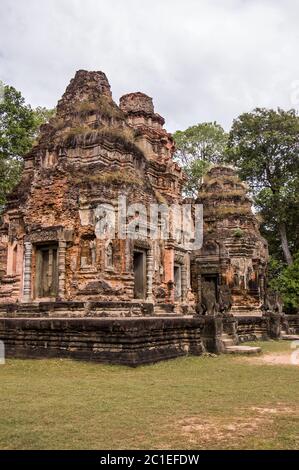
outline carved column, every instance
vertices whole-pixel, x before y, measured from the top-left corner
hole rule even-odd
[[[132,262],[131,260],[132,256],[132,252],[133,250],[130,241],[130,239],[129,238],[124,241],[125,245],[125,270],[126,272],[130,272],[132,269]]]
[[[154,268],[153,259],[153,254],[152,249],[147,250],[146,261],[146,277],[147,281],[146,298],[149,302],[153,300],[153,266]]]
[[[167,246],[166,245],[164,252],[164,278],[168,288],[167,301],[167,302],[172,303],[174,303],[175,299],[174,284],[174,252],[173,245],[171,244]]]
[[[187,282],[187,268],[186,264],[183,264],[181,267],[181,272],[182,290],[182,301],[185,301],[187,296],[188,287]]]
[[[31,297],[31,291],[32,263],[32,246],[31,242],[25,242],[24,245],[25,249],[24,250],[24,273],[23,294],[23,301],[25,302],[29,302],[32,300]]]
[[[259,280],[259,301],[263,303],[265,299],[265,279],[263,274],[261,274]]]
[[[65,290],[66,268],[66,242],[64,241],[59,241],[58,254],[58,295],[60,299],[64,299],[65,295]]]
[[[197,289],[198,301],[198,305],[201,306],[202,296],[202,283],[201,274],[200,272],[197,276]]]

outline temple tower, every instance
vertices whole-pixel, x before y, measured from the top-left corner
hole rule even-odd
[[[265,274],[268,257],[267,242],[260,236],[258,219],[252,211],[252,202],[249,197],[247,185],[240,180],[233,168],[224,166],[215,166],[207,173],[199,190],[197,203],[203,204],[204,226],[203,248],[193,254],[192,267],[192,284],[200,310],[206,310],[205,303],[215,301],[214,308],[232,313],[236,315],[262,315],[260,308],[264,300]]]

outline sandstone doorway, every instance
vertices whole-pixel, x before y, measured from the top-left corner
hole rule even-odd
[[[214,275],[204,275],[203,280],[206,287],[208,286],[209,288],[210,293],[212,294],[216,301],[218,301],[218,288],[219,282],[218,275],[216,274]]]
[[[39,298],[56,298],[58,295],[58,251],[58,245],[48,245],[46,246],[42,246],[37,248],[36,253],[36,296]]]
[[[146,295],[146,251],[140,251],[134,251],[133,258],[134,280],[134,299],[145,299]]]
[[[175,296],[175,300],[177,301],[181,300],[182,292],[182,267],[179,265],[175,265],[174,268],[174,280]]]

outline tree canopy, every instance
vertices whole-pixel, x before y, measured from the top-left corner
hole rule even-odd
[[[292,264],[279,272],[277,274],[270,282],[271,287],[276,291],[279,292],[283,300],[285,307],[290,310],[296,310],[299,305],[299,252],[294,256],[294,260]]]
[[[286,111],[280,109],[276,110],[260,108],[256,108],[252,113],[244,113],[234,121],[229,136],[226,157],[226,161],[236,166],[242,179],[248,182],[252,190],[256,205],[264,218],[264,229],[273,233],[280,239],[280,246],[287,264],[291,264],[294,251],[298,250],[297,241],[292,235],[293,228],[298,225],[299,211],[298,206],[299,170],[299,118],[294,110]]]
[[[35,110],[25,103],[25,101],[20,92],[11,86],[5,85],[1,82],[0,109],[0,208],[5,202],[6,196],[18,182],[22,166],[22,157],[30,150],[37,135],[38,130],[41,124],[47,121],[51,116],[53,111],[40,107]]]
[[[189,195],[196,195],[202,177],[212,163],[218,163],[222,160],[227,141],[227,135],[221,126],[215,122],[205,122],[190,127],[183,131],[176,131],[173,136],[176,144],[176,149],[175,158],[183,167],[187,175],[188,180],[184,191]]]

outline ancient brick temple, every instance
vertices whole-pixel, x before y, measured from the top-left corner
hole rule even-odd
[[[226,315],[262,317],[261,307],[264,301],[267,246],[259,231],[258,222],[252,211],[247,189],[230,167],[213,167],[205,177],[196,200],[183,200],[182,191],[186,176],[173,158],[175,148],[172,136],[163,128],[164,119],[154,111],[152,99],[141,92],[124,95],[118,105],[113,101],[108,81],[104,73],[79,70],[71,81],[57,107],[57,112],[48,124],[42,126],[37,143],[26,157],[22,179],[9,198],[0,223],[0,338],[6,338],[11,351],[60,351],[75,351],[86,356],[114,362],[141,363],[190,352],[199,353],[205,348],[200,338],[204,328],[207,344],[216,344],[215,335],[203,326],[212,324],[203,319]],[[163,215],[164,207],[185,207],[190,204],[191,224],[195,225],[196,207],[203,206],[203,245],[191,244],[184,226],[178,225],[172,211]],[[158,206],[154,225],[151,217]]]
[[[259,234],[257,221],[251,210],[247,189],[230,168],[216,167],[209,172],[200,190],[198,202],[204,206],[204,244],[201,250],[188,250],[185,245],[173,238],[153,240],[149,229],[142,230],[138,208],[125,213],[126,221],[137,236],[131,237],[121,236],[119,225],[120,194],[127,206],[142,203],[147,209],[153,204],[183,204],[182,191],[184,175],[180,167],[173,161],[174,143],[171,135],[163,129],[164,119],[154,112],[152,99],[142,93],[132,93],[121,97],[119,107],[113,101],[108,80],[103,72],[78,71],[58,103],[56,116],[42,127],[38,142],[25,158],[25,165],[21,182],[9,198],[0,229],[0,300],[2,304],[70,301],[87,302],[111,302],[110,315],[122,314],[119,306],[113,307],[113,302],[129,302],[131,315],[145,312],[187,314],[216,312],[219,305],[232,312],[258,310],[263,300],[264,282],[267,254],[265,242]],[[109,231],[103,237],[103,224],[111,207],[115,209],[113,216],[114,235]]]
[[[202,249],[192,253],[192,287],[197,296],[197,304],[201,312],[212,313],[218,309],[223,312],[229,312],[235,315],[259,315],[264,298],[266,284],[265,280],[268,256],[267,243],[261,236],[259,232],[259,223],[252,211],[252,202],[248,196],[248,188],[236,175],[235,171],[231,168],[225,167],[214,167],[208,172],[200,189],[197,202],[202,203],[204,208],[204,236]]]

